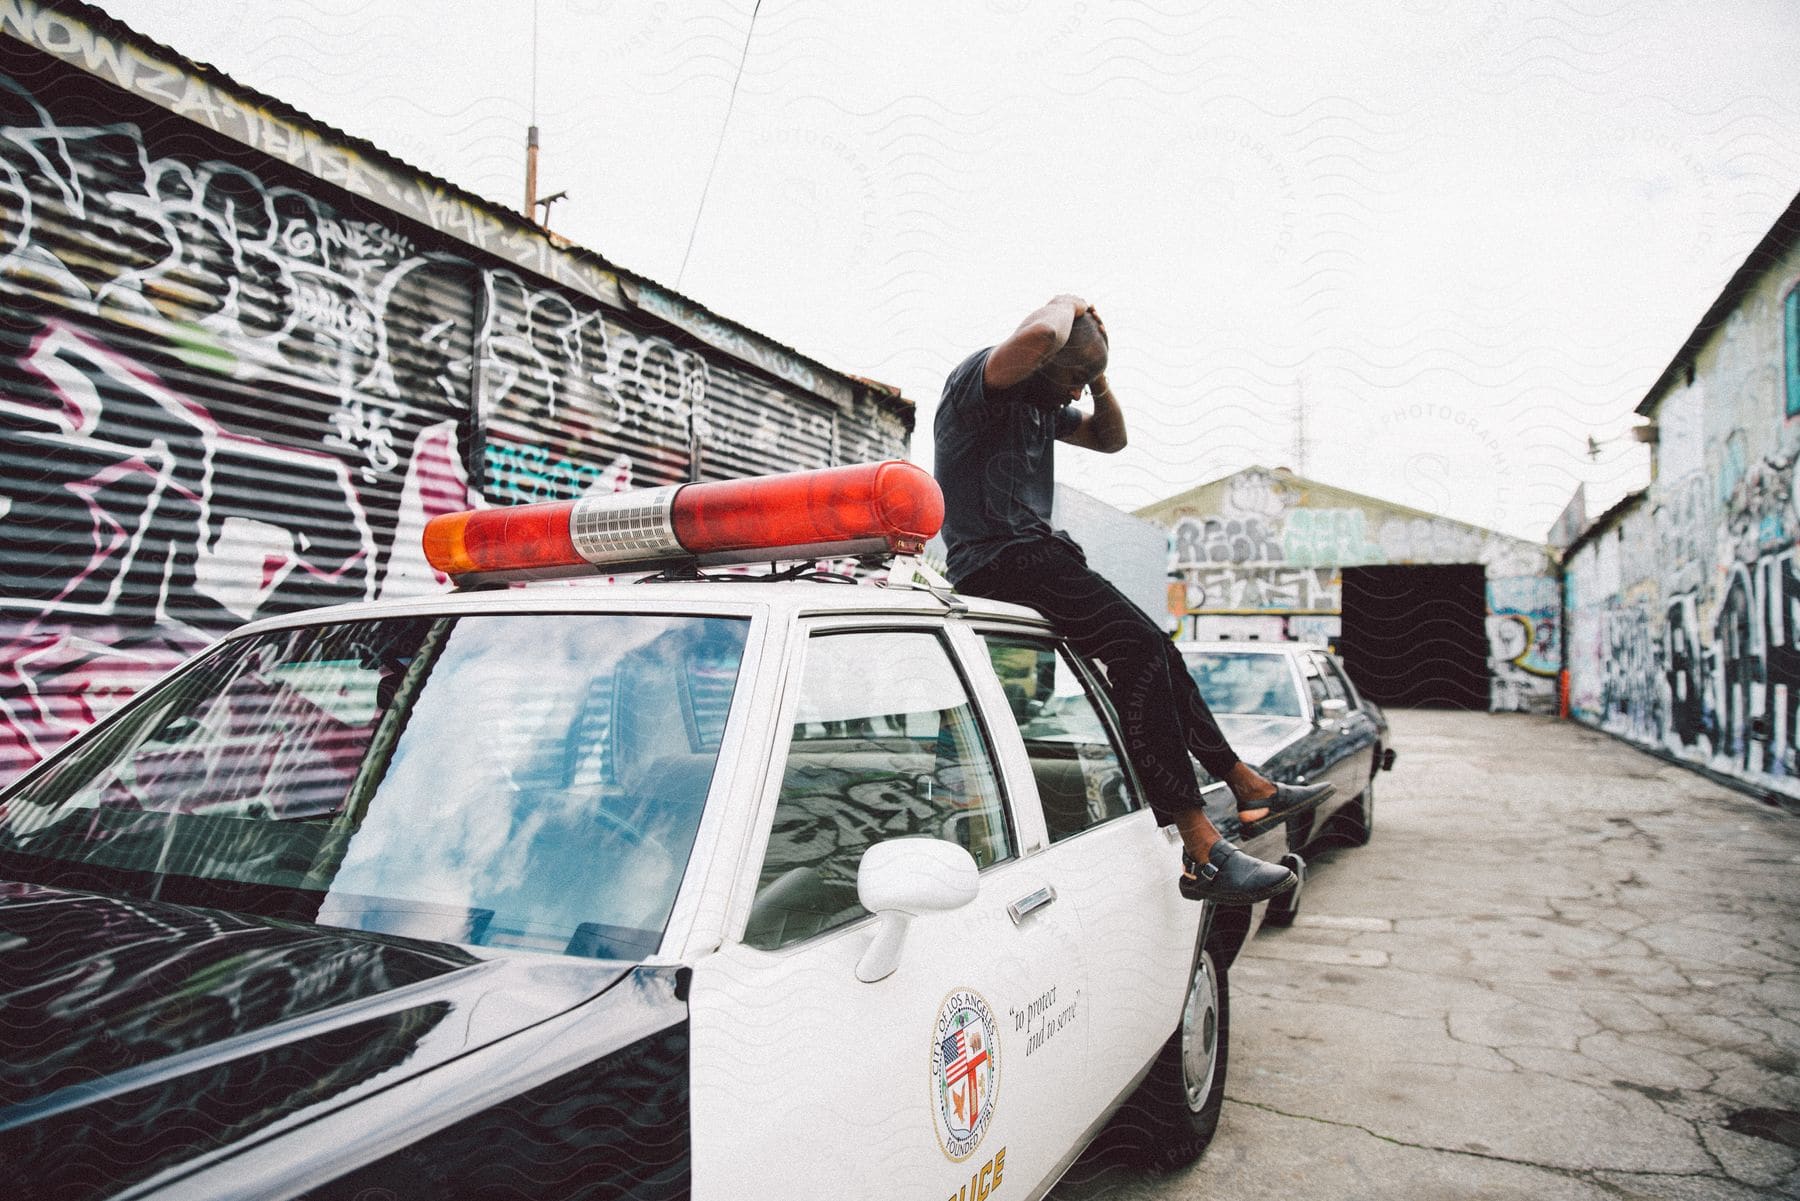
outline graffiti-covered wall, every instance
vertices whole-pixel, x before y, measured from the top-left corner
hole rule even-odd
[[[1691,378],[1683,367],[1646,408],[1656,425],[1655,478],[1647,492],[1578,542],[1566,565],[1571,713],[1577,718],[1763,787],[1800,797],[1796,707],[1800,704],[1800,570],[1795,562],[1800,520],[1794,489],[1800,437],[1800,254],[1790,243],[1756,264],[1764,269],[1693,354]]]
[[[1207,639],[1228,636],[1332,641],[1341,631],[1343,568],[1381,565],[1480,564],[1486,572],[1491,707],[1496,710],[1548,710],[1554,705],[1560,658],[1560,597],[1543,545],[1394,505],[1277,470],[1251,468],[1138,511],[1170,531],[1170,571],[1184,586],[1176,594],[1187,636]]]
[[[379,205],[95,76],[82,57],[177,100],[203,84],[214,125],[232,104],[259,120],[258,140],[275,138],[279,119],[166,66],[155,53],[32,3],[0,6],[0,784],[10,779],[189,653],[242,621],[299,607],[439,588],[418,547],[424,521],[442,511],[905,454],[911,418],[904,403],[840,377],[825,376],[742,333],[738,344],[688,333],[705,313],[644,285],[596,275],[562,281],[410,217],[404,204]],[[288,136],[317,161],[325,135],[288,125]],[[616,306],[595,297],[600,283],[621,297]]]

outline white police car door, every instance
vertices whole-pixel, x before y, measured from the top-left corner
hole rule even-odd
[[[1041,828],[1018,828],[1002,795],[987,735],[939,629],[815,628],[799,652],[800,688],[790,701],[792,741],[762,810],[766,837],[743,937],[696,964],[691,994],[694,1182],[700,1198],[1023,1198],[1056,1168],[1104,1102],[1083,1087],[1085,1014],[1075,1000],[1084,988],[1074,913],[1053,900],[1032,858],[1020,858],[1021,839],[1042,844]],[[967,849],[980,869],[976,900],[950,911],[924,913],[912,919],[893,974],[869,984],[857,978],[877,925],[857,902],[856,873],[864,850],[887,839],[921,835],[949,840]]]
[[[1087,1088],[1110,1099],[1122,1093],[1178,1027],[1203,908],[1179,895],[1180,845],[1159,829],[1123,765],[1121,745],[1094,677],[1081,669],[1067,646],[1044,635],[995,629],[979,632],[1001,686],[1006,690],[1043,811],[1049,842],[1044,868],[1078,918],[1090,987],[1086,994],[1090,1051]]]

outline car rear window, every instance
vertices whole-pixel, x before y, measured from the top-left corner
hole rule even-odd
[[[697,617],[538,613],[395,619],[306,626],[228,641],[130,707],[6,797],[0,812],[0,864],[13,878],[451,942],[629,959],[654,951],[666,924],[710,783],[745,644],[747,620]]]

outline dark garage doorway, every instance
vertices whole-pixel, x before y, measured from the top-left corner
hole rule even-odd
[[[1342,632],[1336,644],[1356,687],[1377,703],[1399,707],[1436,707],[1481,710],[1489,708],[1489,672],[1487,658],[1485,570],[1478,564],[1352,567],[1342,569]]]

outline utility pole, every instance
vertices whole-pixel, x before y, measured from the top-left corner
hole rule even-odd
[[[1307,390],[1307,374],[1303,371],[1296,376],[1295,456],[1296,464],[1295,473],[1305,478],[1308,474],[1308,442],[1307,419],[1308,413]]]
[[[525,187],[523,214],[530,223],[537,224],[539,132],[536,124],[538,72],[538,9],[537,0],[533,0],[531,36],[531,99],[526,152]]]

